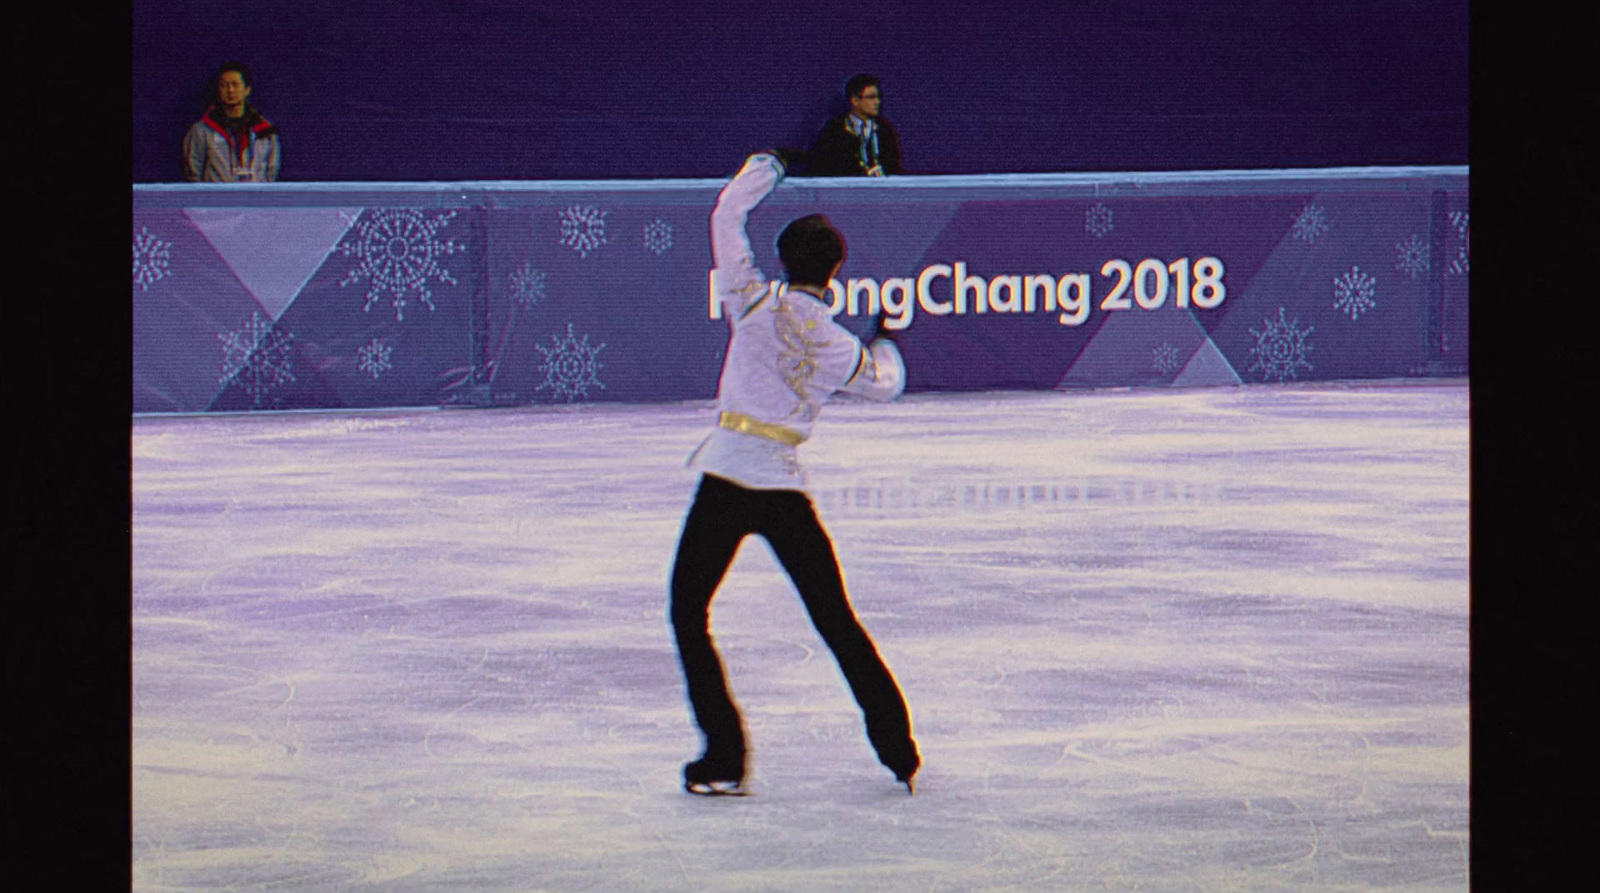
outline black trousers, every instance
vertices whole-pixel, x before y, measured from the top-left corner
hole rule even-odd
[[[831,540],[821,526],[809,496],[797,490],[751,490],[714,475],[704,475],[683,526],[670,582],[670,615],[694,716],[704,735],[707,755],[718,759],[741,759],[747,745],[740,715],[730,695],[723,666],[709,631],[709,604],[743,539],[752,532],[765,538],[795,586],[821,639],[830,648],[864,717],[867,734],[882,763],[898,773],[914,770],[920,761],[911,736],[909,714],[902,693],[849,602]]]

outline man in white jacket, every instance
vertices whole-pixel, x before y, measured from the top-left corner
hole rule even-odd
[[[722,190],[711,218],[712,289],[732,332],[719,382],[719,424],[689,459],[703,477],[683,525],[670,582],[670,614],[693,713],[706,741],[703,756],[684,766],[684,789],[697,794],[741,794],[746,768],[746,739],[739,711],[729,693],[724,669],[709,632],[709,604],[744,537],[762,535],[792,580],[821,638],[829,646],[864,716],[868,737],[880,760],[910,792],[920,760],[903,694],[851,607],[832,544],[807,493],[795,448],[810,436],[817,414],[832,392],[840,390],[891,401],[903,391],[906,370],[891,339],[877,336],[867,346],[832,319],[823,297],[846,256],[845,240],[822,214],[799,218],[779,235],[778,250],[788,282],[770,283],[755,265],[745,228],[747,215],[775,186],[786,170],[777,153],[757,153]]]

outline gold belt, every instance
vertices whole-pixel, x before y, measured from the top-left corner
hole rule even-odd
[[[719,425],[726,429],[761,437],[791,446],[795,446],[805,441],[805,436],[794,430],[766,422],[738,412],[723,411],[720,415]]]

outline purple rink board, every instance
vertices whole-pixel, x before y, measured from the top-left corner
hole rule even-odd
[[[749,218],[757,264],[776,277],[775,235],[793,217],[826,212],[850,242],[833,300],[846,327],[864,333],[878,309],[899,327],[910,392],[1066,389],[1467,376],[1470,237],[1467,167],[909,177],[880,180],[817,178],[785,181]],[[723,180],[133,185],[133,404],[140,413],[695,400],[713,397],[728,330],[708,302],[708,216]]]

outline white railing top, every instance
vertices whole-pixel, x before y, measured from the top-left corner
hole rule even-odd
[[[1394,166],[1186,171],[917,175],[876,178],[852,177],[793,177],[783,183],[795,187],[909,190],[960,187],[1016,187],[1118,185],[1139,184],[1158,185],[1244,183],[1280,183],[1285,181],[1403,179],[1468,176],[1469,166]],[[222,183],[132,183],[134,193],[203,193],[217,190],[240,191],[308,192],[525,191],[556,192],[701,190],[721,188],[727,178],[674,178],[666,179],[407,181],[335,181],[226,184]]]

